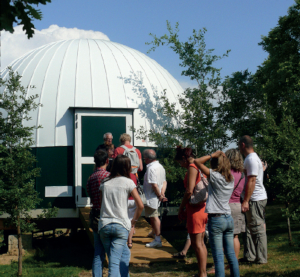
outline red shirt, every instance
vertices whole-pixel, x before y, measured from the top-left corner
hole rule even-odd
[[[130,173],[130,177],[137,187],[137,179],[135,175],[136,174]],[[134,198],[130,195],[128,199],[130,200],[134,200]]]
[[[114,152],[114,156],[113,156],[114,158],[121,154],[123,154],[125,150],[121,147],[117,147]],[[137,152],[139,159],[142,159],[142,156],[140,151],[136,148],[135,151]],[[130,149],[134,147],[131,145],[123,145],[126,147]]]
[[[92,174],[88,180],[87,185],[87,191],[91,199],[91,203],[93,204],[93,209],[95,209],[100,210],[101,206],[100,205],[100,185],[103,180],[104,179],[110,175],[111,174],[107,171],[101,168],[96,168],[96,169],[93,174]]]

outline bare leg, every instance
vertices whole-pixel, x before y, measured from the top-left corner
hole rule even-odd
[[[186,255],[191,245],[191,239],[187,239],[184,247],[180,253],[183,255]]]
[[[150,217],[150,221],[153,229],[156,236],[160,236],[160,230],[161,232],[160,228],[161,226],[160,221],[158,217]]]
[[[234,235],[234,249],[237,260],[239,256],[240,247],[240,243],[239,240],[238,235]]]
[[[207,255],[207,250],[204,242],[204,238],[205,232],[197,234],[190,234],[191,240],[191,244],[194,249],[195,250],[198,263],[199,275],[199,277],[206,277],[206,273]]]

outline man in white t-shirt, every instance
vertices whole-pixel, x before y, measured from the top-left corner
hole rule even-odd
[[[146,149],[143,153],[143,157],[146,164],[147,168],[144,178],[143,188],[145,195],[146,199],[145,210],[145,216],[149,218],[155,235],[155,239],[151,242],[146,244],[146,247],[162,247],[160,235],[160,221],[158,211],[159,206],[161,201],[165,200],[166,181],[166,177],[165,170],[161,164],[156,159],[156,154],[154,150],[150,149]]]
[[[260,159],[253,149],[253,142],[250,136],[244,135],[239,141],[239,151],[245,156],[244,167],[246,172],[247,180],[244,199],[242,205],[242,211],[246,213],[247,227],[248,231],[246,235],[250,236],[255,246],[254,255],[249,251],[245,258],[252,263],[255,261],[260,264],[267,263],[267,239],[265,226],[265,209],[267,202],[267,196],[265,188],[263,184],[263,167]]]

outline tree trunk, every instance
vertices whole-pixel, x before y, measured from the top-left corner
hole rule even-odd
[[[17,220],[17,229],[18,245],[18,276],[22,276],[22,243],[21,230],[20,226],[21,222],[20,223],[20,218],[18,215]]]
[[[292,247],[293,243],[291,229],[290,222],[290,218],[288,214],[287,219],[288,235],[289,239],[289,243]],[[289,211],[289,205],[287,202],[286,206],[288,213]]]

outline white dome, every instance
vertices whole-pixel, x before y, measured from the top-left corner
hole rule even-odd
[[[32,120],[25,124],[29,126],[40,125],[44,127],[35,131],[34,138],[37,147],[56,146],[73,146],[73,129],[74,121],[72,108],[138,108],[134,114],[134,127],[138,128],[143,125],[148,130],[159,126],[153,108],[156,103],[155,97],[165,90],[170,102],[177,102],[177,95],[184,91],[177,81],[162,67],[152,59],[138,51],[120,44],[109,41],[97,39],[73,39],[47,44],[30,52],[13,62],[10,66],[22,76],[22,86],[28,87],[27,96],[38,94],[38,100],[43,106],[31,112]],[[145,142],[135,139],[135,146],[148,146]],[[7,78],[8,72],[6,68],[1,74],[2,78]],[[35,86],[35,89],[30,89],[29,86]]]

